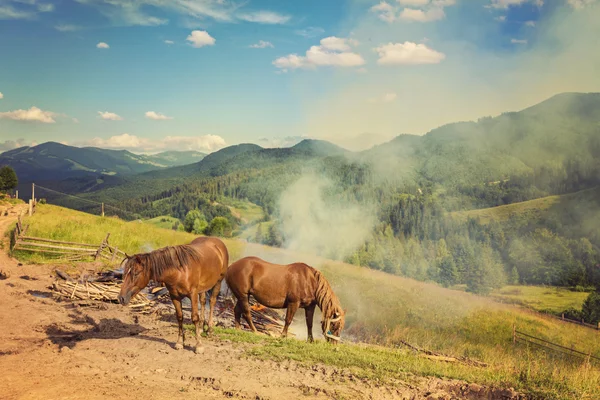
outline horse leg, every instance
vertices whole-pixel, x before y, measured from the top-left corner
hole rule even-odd
[[[253,323],[251,315],[251,311],[248,297],[246,296],[241,298],[238,303],[242,302],[241,303],[241,305],[246,321],[247,321],[249,326],[254,333],[258,332]]]
[[[308,341],[312,343],[314,340],[312,332],[313,324],[313,318],[316,305],[317,304],[312,305],[305,308],[305,313],[307,329]]]
[[[288,331],[288,329],[293,320],[295,314],[299,306],[299,302],[293,302],[295,303],[290,303],[287,308],[287,310],[284,329],[281,335],[283,338],[287,337]]]
[[[184,345],[184,340],[185,340],[184,336],[183,323],[183,313],[182,309],[181,300],[179,299],[172,298],[173,305],[174,305],[178,322],[179,329],[178,338],[174,348],[178,350],[183,349]]]
[[[203,330],[204,330],[205,320],[205,312],[206,296],[206,292],[202,292],[200,295],[200,318],[199,323]]]
[[[196,338],[196,345],[195,350],[196,354],[202,353],[205,349],[202,347],[200,338],[202,330],[200,323],[200,318],[198,314],[198,293],[194,293],[191,295],[192,319],[195,326]]]
[[[214,325],[213,318],[214,310],[217,300],[219,293],[220,293],[221,283],[222,280],[219,280],[216,284],[212,289],[212,291],[210,299],[210,304],[208,324],[208,329],[207,334],[212,335],[213,333],[213,323]]]
[[[241,317],[243,312],[243,308],[240,301],[238,300],[234,308],[235,324],[235,328],[237,329],[241,329]]]

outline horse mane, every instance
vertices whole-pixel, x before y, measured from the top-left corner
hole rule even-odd
[[[185,269],[194,261],[200,261],[200,254],[194,247],[188,244],[183,245],[169,246],[146,253],[137,254],[131,258],[138,259],[145,268],[151,272],[151,279],[158,280],[163,273],[172,269]]]
[[[329,283],[323,275],[318,270],[314,269],[314,273],[317,283],[317,287],[315,295],[318,305],[322,312],[323,321],[324,320],[333,318],[333,313],[343,314],[343,310],[340,301],[333,291]]]

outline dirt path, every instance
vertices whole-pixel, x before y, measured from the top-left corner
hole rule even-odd
[[[197,356],[189,347],[178,352],[172,348],[177,333],[174,321],[162,321],[148,316],[138,315],[119,305],[102,304],[98,307],[78,307],[68,302],[58,302],[52,299],[48,288],[53,280],[53,266],[21,265],[2,250],[0,254],[0,268],[10,276],[0,282],[0,397],[5,400],[22,399],[193,399],[306,399],[456,399],[461,398],[484,399],[492,398],[480,386],[424,377],[418,387],[400,382],[392,386],[382,386],[357,379],[348,372],[320,365],[308,367],[291,362],[279,363],[249,359],[244,356],[245,345],[214,339],[204,341],[205,353]],[[13,224],[17,214],[0,217],[0,236]]]

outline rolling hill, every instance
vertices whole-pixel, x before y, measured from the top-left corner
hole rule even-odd
[[[123,150],[110,150],[91,147],[82,148],[69,146],[54,142],[47,142],[36,146],[15,149],[0,154],[0,165],[9,165],[15,169],[21,182],[60,180],[76,177],[107,175],[129,175],[200,161],[206,154],[193,151],[179,152],[170,151],[151,155],[139,155]]]

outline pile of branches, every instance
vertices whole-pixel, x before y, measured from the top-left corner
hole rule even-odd
[[[52,289],[58,297],[65,300],[76,301],[89,306],[90,302],[106,302],[117,303],[122,281],[122,271],[110,271],[92,275],[85,275],[76,280],[64,272],[56,270],[57,279],[53,282]],[[131,299],[129,306],[132,310],[148,314],[174,314],[174,307],[171,302],[167,288],[159,285],[150,285]],[[278,336],[283,328],[283,318],[277,311],[260,305],[251,299],[251,311],[253,322],[258,331],[273,336]],[[229,291],[225,289],[218,297],[214,312],[217,325],[228,327],[234,327],[234,300]],[[187,319],[191,316],[190,302],[183,301],[183,308]],[[242,321],[243,327],[248,328],[243,317]]]

